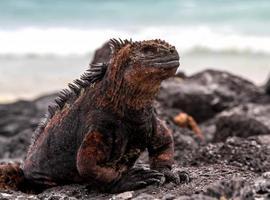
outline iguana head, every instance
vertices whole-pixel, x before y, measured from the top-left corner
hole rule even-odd
[[[179,56],[174,46],[172,46],[166,42],[161,40],[150,40],[138,42],[126,41],[111,39],[110,44],[113,52],[110,59],[104,79],[105,83],[104,92],[106,89],[106,94],[110,96],[110,98],[124,98],[126,99],[131,98],[132,104],[137,104],[133,101],[144,102],[153,100],[153,98],[158,91],[162,80],[166,79],[174,75],[179,65]]]
[[[133,87],[140,88],[140,87],[144,88],[146,85],[150,85],[154,86],[159,85],[161,81],[174,75],[179,65],[179,56],[174,46],[172,46],[164,41],[160,40],[151,40],[139,42],[123,41],[111,40],[112,48],[114,52],[110,62],[111,65],[108,70],[112,78],[121,79],[129,85]]]

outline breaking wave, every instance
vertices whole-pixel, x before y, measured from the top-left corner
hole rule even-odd
[[[82,29],[60,28],[34,28],[32,27],[9,30],[0,30],[0,55],[56,55],[60,56],[73,55],[82,55],[93,52],[97,48],[103,44],[107,40],[111,38],[131,38],[134,40],[140,40],[158,38],[162,38],[175,45],[181,53],[188,53],[199,49],[214,52],[227,52],[240,53],[242,52],[270,54],[270,36],[254,35],[234,32],[233,30],[220,30],[211,28],[206,26],[194,27],[166,27],[158,26],[156,27],[145,27],[134,30],[108,29],[103,28],[97,29]]]

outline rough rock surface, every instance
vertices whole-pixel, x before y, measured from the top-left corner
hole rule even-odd
[[[195,194],[203,194],[204,190],[210,185],[217,182],[229,180],[242,177],[244,182],[252,184],[254,179],[258,177],[254,172],[242,170],[236,167],[229,166],[223,165],[206,165],[208,166],[195,167],[181,168],[181,170],[185,170],[189,172],[192,179],[192,183],[177,186],[173,184],[167,184],[163,186],[149,186],[143,189],[124,194],[102,194],[90,188],[86,185],[74,185],[60,186],[46,190],[38,195],[33,195],[29,197],[29,195],[20,192],[10,191],[4,191],[0,192],[0,200],[2,196],[9,195],[9,199],[14,199],[19,196],[23,196],[22,200],[23,199],[75,199],[119,199],[125,199],[122,197],[130,197],[132,194],[132,198],[143,199],[147,198],[152,199],[164,199],[165,196],[172,198],[173,197],[175,198],[183,196],[191,196]],[[219,193],[222,193],[221,189]]]
[[[247,137],[254,135],[261,135],[270,134],[270,104],[266,105],[247,103],[249,104],[244,104],[233,108],[229,110],[226,110],[219,114],[215,119],[215,124],[216,128],[215,133],[213,139],[214,142],[218,142],[226,140],[226,138],[230,136]]]
[[[265,91],[269,96],[270,94],[270,76],[269,78],[265,85]]]
[[[174,134],[175,148],[176,169],[189,172],[192,180],[189,184],[180,185],[168,184],[161,186],[152,186],[136,191],[131,191],[119,194],[102,194],[86,185],[70,185],[54,187],[36,195],[32,195],[14,191],[0,191],[0,199],[29,199],[64,200],[69,199],[73,200],[82,199],[115,199],[119,200],[128,199],[154,199],[169,200],[173,199],[186,200],[216,200],[235,199],[239,200],[250,199],[270,199],[270,114],[270,105],[269,96],[262,92],[262,89],[243,79],[225,72],[208,70],[190,77],[178,76],[165,82],[162,86],[161,92],[155,104],[157,114],[165,121]],[[52,94],[32,101],[21,101],[10,104],[0,105],[0,162],[14,161],[22,160],[30,143],[31,135],[47,109],[48,104],[52,102],[56,95]],[[201,142],[191,130],[179,127],[172,121],[173,117],[183,110],[199,121],[206,140]],[[147,163],[147,154],[144,154],[138,164]],[[94,58],[99,61],[103,61],[102,52]]]
[[[254,171],[258,173],[263,172],[270,171],[270,135],[266,135],[262,136],[258,136],[250,137],[246,139],[237,137],[230,137],[224,142],[212,144],[211,143],[204,147],[200,148],[198,152],[193,159],[197,161],[195,162],[200,165],[207,163],[207,164],[212,163],[223,163],[229,165],[236,166],[247,170]]]
[[[7,137],[11,137],[15,135],[16,135],[23,130],[30,128],[34,129],[38,122],[37,120],[35,119],[41,117],[36,115],[38,111],[36,107],[32,102],[24,101],[19,101],[15,103],[7,105],[1,105],[0,108],[1,119],[0,124],[0,135]]]
[[[183,111],[194,117],[197,121],[202,122],[212,117],[225,109],[233,107],[239,104],[252,101],[262,94],[258,87],[246,80],[226,72],[222,72],[213,70],[207,70],[184,79],[178,78],[172,78],[163,82],[160,94],[157,99],[162,102],[164,107],[173,109],[179,111],[177,112]]]
[[[28,147],[33,132],[46,112],[49,104],[52,103],[56,96],[56,94],[52,94],[41,97],[33,101],[19,101],[15,103],[8,104],[4,104],[0,105],[0,158],[20,158],[24,157]]]
[[[266,172],[260,177],[254,180],[253,182],[249,183],[243,179],[235,178],[229,181],[222,181],[215,183],[208,187],[206,187],[202,193],[209,198],[209,197],[217,199],[241,199],[245,200],[262,199],[269,199],[270,197],[269,183],[270,184],[269,172]]]
[[[96,50],[96,51],[92,60],[92,63],[104,63],[108,62],[111,54],[111,49],[109,45],[109,42],[106,42],[103,46]]]
[[[270,76],[269,74],[268,79],[265,84],[264,87],[265,93],[269,95],[270,95]]]

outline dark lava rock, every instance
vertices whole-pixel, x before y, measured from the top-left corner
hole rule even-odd
[[[265,90],[266,94],[270,95],[270,76],[269,78],[265,85]]]
[[[177,200],[219,200],[219,199],[207,196],[202,194],[197,194],[199,195],[186,196],[182,196],[178,198],[174,199]]]
[[[46,113],[48,108],[48,104],[49,105],[54,102],[54,100],[58,97],[58,93],[54,93],[52,94],[44,95],[34,100],[33,101],[33,102],[37,108],[40,114],[39,116],[44,116],[44,113]]]
[[[0,199],[3,200],[41,200],[35,195],[31,195],[20,192],[10,191],[0,191]]]
[[[14,103],[8,104],[4,104],[0,105],[0,136],[10,137],[16,135],[20,132],[26,129],[30,128],[34,130],[39,122],[41,117],[43,117],[46,111],[48,106],[53,100],[56,96],[54,93],[53,95],[47,96],[37,99],[33,101],[24,101],[22,100]]]
[[[8,190],[0,191],[0,199],[7,200],[86,200],[93,199],[106,200],[111,199],[120,200],[124,200],[124,199],[117,198],[113,198],[118,195],[109,194],[105,194],[99,193],[93,190],[89,189],[87,185],[86,185],[70,184],[72,185],[67,185],[55,187],[46,190],[39,194],[26,194],[21,192],[13,191]]]
[[[245,181],[240,179],[233,179],[229,181],[222,181],[212,184],[212,185],[205,188],[203,194],[205,195],[219,199],[223,197],[224,198],[226,199],[235,198],[241,193],[241,189],[245,186]],[[245,196],[247,196],[246,194]]]
[[[109,42],[106,42],[103,46],[96,50],[94,56],[92,60],[92,63],[108,63],[108,62],[110,58],[111,52],[112,54],[111,49],[109,45]]]
[[[84,200],[89,199],[98,199],[102,200],[113,199],[117,200],[130,199],[130,197],[137,199],[170,199],[174,198],[185,199],[197,199],[194,197],[201,197],[199,199],[212,200],[209,195],[213,193],[207,192],[206,188],[210,185],[218,181],[226,181],[230,182],[234,177],[243,177],[243,179],[247,184],[251,184],[255,176],[254,172],[246,171],[242,171],[235,167],[215,164],[216,165],[208,165],[195,167],[181,168],[179,169],[189,172],[192,178],[192,182],[188,184],[175,185],[173,184],[167,184],[159,187],[155,185],[144,188],[140,190],[134,191],[118,194],[113,194],[99,193],[92,189],[86,185],[79,185],[75,184],[71,185],[60,186],[48,189],[37,195],[31,195],[13,191],[0,191],[0,199],[4,196],[7,200],[12,199],[48,199],[52,200],[54,199],[58,199],[62,200],[67,199],[75,200],[80,199]],[[224,191],[228,191],[230,189],[225,188]],[[205,190],[205,194],[203,193]]]
[[[195,134],[191,131],[186,129],[180,129],[179,127],[179,131],[175,132],[174,133],[175,155],[174,157],[177,162],[180,166],[185,166],[190,165],[195,162],[194,159],[194,155],[198,152],[200,147],[200,143],[197,141],[191,136],[189,134]]]
[[[265,135],[263,136],[257,136],[246,138],[247,139],[236,137],[228,138],[225,143],[208,144],[206,147],[202,147],[194,158],[197,164],[210,163],[224,163],[228,165],[238,166],[244,170],[250,170],[256,172],[265,172],[270,170],[270,135]]]
[[[269,172],[265,172],[262,176],[255,180],[254,184],[254,188],[253,193],[254,193],[254,197],[259,198],[261,198],[270,199],[270,170]]]
[[[108,199],[113,195],[103,194],[99,194],[95,192],[88,189],[86,185],[67,185],[65,186],[60,186],[45,190],[45,191],[37,195],[31,194],[33,195],[14,191],[0,191],[0,199],[11,200],[63,200],[78,200],[99,199]]]
[[[254,180],[252,184],[248,183],[242,179],[236,178],[231,179],[233,180],[227,181],[223,181],[217,182],[205,188],[203,192],[204,195],[220,199],[223,197],[225,199],[230,199],[249,200],[260,199],[265,200],[270,199],[270,172],[265,172],[267,173],[262,174],[262,176]]]
[[[155,105],[156,112],[159,118],[160,118],[165,121],[166,124],[168,128],[172,131],[174,139],[175,151],[175,158],[178,162],[178,164],[185,166],[186,164],[191,162],[193,158],[193,155],[197,150],[202,142],[196,135],[194,132],[186,128],[182,128],[176,125],[173,121],[173,117],[179,114],[179,110],[177,109],[170,108],[166,109],[165,108],[161,106],[161,103],[156,101],[154,105]]]
[[[176,109],[178,112],[183,111],[194,117],[199,122],[207,120],[225,109],[233,107],[241,103],[253,101],[258,95],[262,95],[260,89],[250,82],[244,79],[226,72],[211,70],[207,70],[184,79],[178,78],[172,78],[163,82],[160,93],[157,100],[166,108]]]
[[[38,125],[41,119],[46,114],[48,105],[51,104],[57,95],[53,94],[41,97],[33,101],[19,101],[15,103],[8,104],[4,104],[0,105],[0,158],[22,158],[26,153],[28,147],[30,143],[31,137],[34,131]]]
[[[217,164],[211,165],[205,164],[201,166],[196,166],[182,167],[178,166],[175,170],[186,171],[189,173],[191,178],[191,182],[187,184],[174,185],[170,183],[162,186],[162,187],[151,186],[134,192],[134,196],[138,196],[143,193],[148,195],[153,196],[157,199],[164,199],[164,197],[175,197],[175,199],[207,199],[211,200],[216,198],[203,193],[208,187],[215,183],[218,183],[222,181],[227,181],[229,182],[234,179],[240,179],[244,181],[247,185],[251,185],[256,177],[259,177],[255,173],[248,170],[243,170],[238,167],[231,166],[224,164]]]
[[[83,199],[87,199],[91,198],[88,195],[88,191],[85,185],[69,185],[65,186],[62,186],[56,187],[46,190],[37,196],[40,199],[53,199],[58,200],[67,199],[74,200]]]
[[[132,199],[134,200],[156,200],[156,198],[152,195],[143,193],[139,195],[136,197]]]
[[[244,138],[255,135],[261,135],[270,134],[270,104],[266,105],[254,104],[250,103],[248,104],[244,104],[222,112],[216,117],[213,123],[215,124],[216,128],[213,140],[215,142],[225,141],[227,137],[233,136],[244,137]]]
[[[10,137],[15,135],[19,132],[25,129],[30,128],[34,129],[35,128],[37,124],[35,120],[35,117],[37,117],[38,110],[35,105],[31,102],[25,101],[18,101],[18,102],[10,104],[4,105],[0,105],[0,134],[1,136]]]
[[[174,200],[176,196],[170,193],[166,194],[162,199],[163,200]]]
[[[15,136],[12,137],[7,139],[2,145],[3,145],[1,149],[0,147],[0,158],[24,158],[24,156],[26,156],[27,151],[31,141],[31,139],[33,132],[31,129],[26,129],[24,130]]]

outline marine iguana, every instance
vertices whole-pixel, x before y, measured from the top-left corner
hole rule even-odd
[[[162,81],[174,75],[179,65],[179,55],[175,48],[161,39],[136,42],[111,39],[110,44],[113,51],[108,63],[94,64],[78,79],[69,85],[70,90],[63,90],[55,101],[55,106],[49,106],[47,116],[43,122],[36,131],[22,168],[17,165],[0,165],[0,187],[16,189],[28,184],[40,189],[44,189],[59,185],[71,183],[87,183],[98,186],[102,191],[113,192],[119,192],[137,189],[152,184],[161,183],[165,180],[180,183],[182,175],[183,180],[188,179],[188,174],[172,173],[174,146],[172,134],[161,120],[154,114],[153,101],[159,90]],[[134,167],[135,162],[145,149],[149,151],[150,169]],[[17,173],[17,181],[12,181]]]

